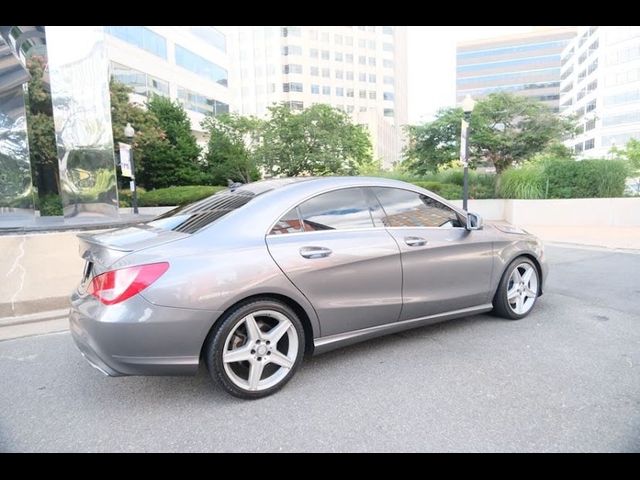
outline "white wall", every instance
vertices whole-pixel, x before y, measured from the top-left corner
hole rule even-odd
[[[478,213],[488,220],[502,220],[517,225],[564,226],[614,226],[619,227],[640,226],[640,198],[593,198],[587,199],[529,200],[509,200],[505,199],[469,200],[469,211]],[[451,203],[461,207],[462,201],[458,200]]]

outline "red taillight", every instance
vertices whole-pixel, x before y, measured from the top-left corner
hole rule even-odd
[[[88,289],[89,293],[97,298],[105,305],[112,305],[123,301],[140,292],[146,288],[159,278],[169,267],[169,263],[163,262],[119,269],[106,272],[94,277]]]

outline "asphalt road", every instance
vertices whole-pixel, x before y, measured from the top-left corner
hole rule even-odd
[[[373,340],[308,360],[284,390],[266,399],[248,402],[230,397],[210,382],[204,369],[197,377],[149,377],[107,378],[89,366],[76,349],[68,333],[52,334],[0,342],[0,451],[586,451],[640,451],[640,254],[546,247],[552,270],[546,291],[529,317],[516,323],[484,315],[462,319]]]

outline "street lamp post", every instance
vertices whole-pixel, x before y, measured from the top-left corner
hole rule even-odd
[[[463,166],[463,210],[467,212],[468,196],[468,172],[469,152],[468,139],[471,114],[476,103],[468,93],[462,102],[462,106],[464,114],[461,124],[461,142],[460,155]]]
[[[135,167],[133,151],[133,138],[135,134],[135,130],[128,122],[124,129],[124,135],[128,138],[131,145],[130,151],[131,173],[131,178],[130,187],[132,195],[133,214],[139,214],[138,208],[137,193],[135,178]]]

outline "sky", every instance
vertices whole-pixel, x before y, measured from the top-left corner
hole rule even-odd
[[[455,92],[456,42],[531,31],[534,27],[528,26],[408,26],[408,109],[409,123],[417,123],[423,121],[430,120],[437,110],[442,107],[453,106],[455,102]]]

